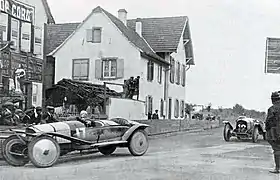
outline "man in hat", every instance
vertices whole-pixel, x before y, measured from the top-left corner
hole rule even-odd
[[[265,122],[267,134],[267,139],[273,150],[275,166],[275,168],[269,172],[274,173],[280,173],[280,91],[276,91],[278,92],[273,92],[271,95],[272,106],[268,109],[267,117]]]
[[[24,112],[20,109],[16,109],[13,117],[14,122],[18,125],[21,124],[24,117]]]
[[[57,115],[55,113],[55,108],[51,106],[48,106],[46,107],[47,111],[45,114],[44,112],[43,119],[46,123],[50,123],[59,122]]]
[[[42,120],[42,109],[39,105],[37,108],[36,106],[36,113],[35,120],[35,124],[40,124]]]
[[[14,105],[12,102],[7,102],[3,104],[2,107],[3,108],[1,114],[1,121],[0,119],[1,123],[0,124],[5,125],[11,126],[15,125],[15,123],[13,119]]]
[[[27,109],[25,112],[25,116],[23,117],[23,121],[21,121],[25,124],[35,124],[35,119],[34,110],[32,109]]]

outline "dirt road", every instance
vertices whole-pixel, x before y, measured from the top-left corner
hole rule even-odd
[[[270,180],[280,180],[280,175],[269,174],[268,170],[273,167],[272,155],[272,151],[266,142],[262,141],[256,144],[250,141],[242,142],[235,140],[231,142],[224,142],[222,135],[222,128],[204,132],[186,133],[174,136],[157,138],[150,140],[150,148],[146,155],[141,157],[134,157],[130,155],[127,149],[121,149],[117,151],[111,157],[105,157],[98,153],[91,155],[63,158],[54,167],[46,169],[38,169],[30,165],[19,168],[13,168],[0,161],[0,180],[95,180],[176,180]]]

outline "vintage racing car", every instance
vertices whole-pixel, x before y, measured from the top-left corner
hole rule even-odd
[[[53,166],[57,161],[59,157],[73,151],[81,150],[97,150],[105,155],[110,155],[115,151],[117,147],[127,147],[132,155],[137,156],[141,156],[145,154],[149,146],[147,135],[145,130],[148,126],[148,125],[124,119],[117,118],[109,120],[97,120],[93,121],[92,126],[88,127],[83,123],[79,121],[69,121],[30,126],[22,130],[10,130],[13,134],[8,137],[3,143],[2,151],[5,161],[12,166],[23,166],[30,161],[35,167],[44,168]]]
[[[258,140],[259,135],[262,135],[264,140],[266,139],[266,136],[265,123],[261,121],[257,120],[253,118],[249,118],[245,116],[240,116],[236,121],[236,126],[235,128],[231,125],[229,121],[223,121],[224,125],[224,132],[223,130],[224,139],[225,141],[229,141],[231,137],[236,137],[239,139],[245,139],[252,138],[252,140],[255,144]]]

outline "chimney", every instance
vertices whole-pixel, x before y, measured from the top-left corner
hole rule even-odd
[[[140,35],[138,36],[142,37],[142,23],[140,18],[137,18],[136,20],[136,24],[135,31]]]
[[[123,22],[126,27],[127,25],[127,11],[124,9],[119,9],[118,12],[118,18]]]

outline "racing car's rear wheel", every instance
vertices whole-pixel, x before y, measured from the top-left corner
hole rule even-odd
[[[41,136],[43,137],[39,137],[30,142],[28,148],[28,152],[30,160],[35,167],[41,168],[45,168],[53,166],[56,162],[60,156],[60,147],[57,141],[54,139],[50,137],[46,136]]]
[[[133,134],[130,139],[128,148],[131,154],[135,156],[141,156],[145,154],[149,146],[149,144],[146,132],[143,130],[136,130]]]
[[[229,124],[225,124],[224,129],[224,133],[223,131],[224,136],[224,140],[228,142],[230,140],[231,134],[231,129]]]
[[[103,153],[102,154],[107,156],[111,154],[116,150],[116,146],[106,146],[104,147],[100,147],[97,149],[101,152],[99,153]]]
[[[259,131],[258,127],[256,125],[253,130],[252,137],[252,141],[255,143],[258,141]]]
[[[29,162],[27,149],[27,145],[26,145],[16,136],[14,135],[9,137],[3,142],[2,147],[2,152],[4,160],[9,164],[16,167],[21,166],[23,166]]]

